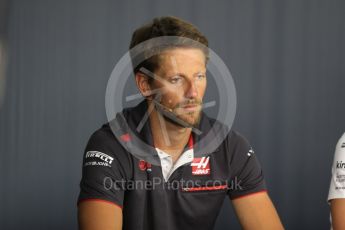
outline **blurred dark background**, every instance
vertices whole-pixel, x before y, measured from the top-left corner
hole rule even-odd
[[[128,49],[130,38],[134,29],[156,16],[174,15],[193,23],[208,37],[212,49],[220,56],[230,69],[236,84],[238,104],[234,127],[247,137],[253,146],[263,166],[270,193],[286,229],[329,229],[329,209],[327,199],[334,148],[338,139],[345,130],[345,12],[345,0],[287,0],[283,1],[265,0],[234,1],[180,0],[169,1],[147,0],[118,1],[104,0],[61,0],[57,1],[43,0],[0,0],[0,185],[0,229],[77,229],[76,208],[83,150],[91,133],[106,122],[104,101],[106,84],[114,66]],[[227,199],[217,221],[216,230],[240,229],[230,203]]]

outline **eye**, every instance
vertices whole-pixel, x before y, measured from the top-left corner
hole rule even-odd
[[[176,76],[172,77],[169,81],[171,82],[169,83],[175,84],[180,83],[182,81],[182,77],[178,76]]]
[[[202,80],[207,77],[206,76],[206,75],[201,73],[199,75],[198,73],[196,77],[198,80]]]

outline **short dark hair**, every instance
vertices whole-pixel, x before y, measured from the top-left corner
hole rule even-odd
[[[155,38],[163,36],[175,36],[180,38],[177,45],[170,46],[164,48],[166,49],[180,47],[196,47],[202,50],[205,56],[205,61],[207,62],[209,57],[208,44],[208,40],[194,25],[179,18],[171,16],[167,16],[163,17],[159,17],[155,18],[149,23],[144,25],[137,29],[133,32],[131,42],[129,48],[130,50],[137,45],[145,41]],[[142,54],[146,58],[141,58],[142,62],[135,61],[132,53],[130,52],[134,75],[143,67],[152,72],[158,69],[159,63],[159,54],[152,55],[152,50],[147,49],[148,54]],[[199,43],[199,46],[194,45]]]

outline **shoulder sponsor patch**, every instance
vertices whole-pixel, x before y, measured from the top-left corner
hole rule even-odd
[[[254,154],[254,150],[252,148],[248,151],[247,156],[249,157],[253,155]]]
[[[345,169],[345,162],[341,161],[337,161],[336,164],[336,168],[339,169]]]
[[[114,158],[104,153],[97,151],[88,151],[85,155],[85,159],[94,158],[99,161],[96,161],[89,161],[84,164],[84,166],[98,165],[99,166],[106,166],[111,167],[112,161],[113,163]],[[100,161],[98,160],[102,160]]]

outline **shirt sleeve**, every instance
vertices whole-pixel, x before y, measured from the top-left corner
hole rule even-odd
[[[117,141],[115,137],[111,134],[102,130],[97,130],[90,138],[84,152],[82,171],[82,176],[80,184],[80,191],[78,200],[78,204],[83,201],[88,200],[101,200],[113,203],[122,208],[124,197],[124,193],[126,186],[126,182],[129,176],[128,173],[130,171],[128,159],[126,156],[126,151],[122,149],[122,147]]]
[[[247,140],[242,136],[236,132],[232,132],[232,134],[228,142],[228,148],[232,152],[230,160],[230,165],[231,173],[230,180],[231,178],[228,194],[230,199],[234,199],[261,192],[266,192],[267,190],[262,169],[254,151]]]
[[[334,158],[332,166],[332,175],[331,180],[328,197],[328,201],[329,201],[336,198],[345,198],[345,133],[344,133],[337,143],[335,151]]]

